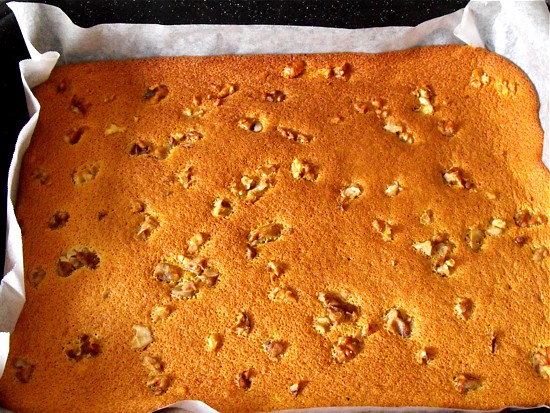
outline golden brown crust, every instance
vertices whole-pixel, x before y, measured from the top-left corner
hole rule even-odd
[[[0,383],[0,401],[17,412],[146,412],[181,399],[200,399],[224,413],[335,405],[430,406],[485,409],[515,405],[530,406],[549,403],[547,368],[550,341],[548,272],[550,175],[541,162],[543,135],[539,122],[537,93],[520,69],[496,54],[466,46],[440,46],[377,54],[343,54],[197,57],[99,62],[58,67],[35,92],[42,106],[37,129],[23,163],[17,213],[23,231],[27,302],[11,340],[10,360]]]

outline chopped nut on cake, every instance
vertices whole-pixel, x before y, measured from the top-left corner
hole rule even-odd
[[[88,248],[75,248],[69,250],[62,256],[58,259],[57,266],[57,274],[62,277],[68,277],[75,271],[83,267],[86,267],[93,270],[97,268],[100,262],[100,259],[97,253]]]
[[[244,371],[239,373],[236,378],[237,386],[242,389],[246,390],[250,388],[252,383],[252,378],[255,373],[254,369],[248,369]]]
[[[209,352],[214,352],[218,351],[221,347],[223,343],[223,339],[221,334],[217,333],[213,333],[212,335],[211,333],[207,339],[207,343],[206,347]]]
[[[468,320],[471,316],[471,315],[473,308],[473,304],[471,300],[467,298],[458,298],[457,303],[455,306],[455,314],[460,318],[464,320]]]
[[[360,342],[356,339],[352,337],[347,336],[345,337],[340,337],[337,342],[333,348],[333,354],[334,360],[338,363],[344,363],[356,357],[360,351],[361,347]]]
[[[412,333],[412,320],[403,310],[397,309],[392,309],[385,315],[385,329],[392,333],[400,336],[404,338],[409,338]]]
[[[133,325],[134,332],[134,336],[131,341],[131,347],[135,349],[143,350],[150,344],[153,342],[153,339],[151,331],[149,327],[140,325]]]
[[[282,70],[281,74],[284,78],[291,79],[301,76],[305,71],[306,67],[306,63],[302,60],[298,60],[293,62],[288,65]]]
[[[465,374],[460,374],[454,378],[455,390],[460,393],[465,394],[471,391],[479,389],[482,385],[482,381],[478,378]]]
[[[93,357],[97,356],[100,352],[100,347],[99,340],[95,336],[87,334],[83,334],[78,337],[66,345],[64,348],[65,355],[71,360],[75,361],[79,361],[87,357]]]
[[[283,226],[279,224],[274,223],[264,225],[250,232],[248,238],[248,242],[249,246],[253,247],[257,247],[259,245],[275,241],[280,238],[281,234],[282,234]]]
[[[166,375],[159,375],[155,376],[146,383],[146,387],[152,392],[154,396],[159,396],[164,394],[167,392],[170,385],[170,377]]]
[[[267,340],[264,344],[265,351],[270,359],[274,360],[278,360],[285,352],[287,347],[286,343],[280,340]]]
[[[306,161],[301,160],[296,158],[293,161],[291,165],[291,172],[292,176],[296,179],[301,179],[312,182],[316,180],[319,174],[316,171],[316,167],[312,164]]]
[[[25,359],[21,358],[16,358],[13,363],[15,370],[15,376],[20,382],[25,383],[29,383],[32,377],[35,368],[34,364]]]
[[[548,380],[550,377],[550,346],[541,346],[532,352],[531,361],[532,365],[538,375],[543,378]]]
[[[172,307],[164,305],[160,305],[152,308],[150,315],[151,317],[151,321],[154,323],[160,322],[166,319],[171,314],[173,310]]]
[[[252,328],[252,325],[250,320],[248,316],[245,312],[242,312],[238,315],[236,323],[231,327],[231,332],[238,335],[244,336],[248,336]]]
[[[167,86],[163,84],[157,84],[149,87],[146,91],[143,96],[144,100],[150,103],[156,104],[168,96],[169,90]]]

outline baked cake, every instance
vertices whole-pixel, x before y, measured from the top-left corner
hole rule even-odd
[[[17,412],[148,412],[182,399],[201,400],[223,413],[329,406],[431,406],[484,409],[548,404],[550,327],[549,250],[550,174],[541,161],[543,140],[537,94],[525,74],[508,60],[485,50],[466,46],[440,46],[377,54],[344,54],[177,57],[83,63],[56,67],[49,80],[33,90],[42,106],[34,137],[23,161],[16,213],[22,227],[27,301],[12,337],[9,359],[0,384],[0,403]]]

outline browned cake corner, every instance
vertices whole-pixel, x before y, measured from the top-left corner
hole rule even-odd
[[[530,81],[515,65],[492,53],[466,46],[442,46],[379,54],[344,54],[189,57],[100,62],[60,66],[35,91],[42,106],[38,126],[23,163],[17,210],[23,233],[27,302],[12,337],[9,360],[0,384],[0,403],[17,412],[146,412],[181,399],[200,399],[223,412],[246,412],[318,406],[374,405],[385,406],[437,406],[479,409],[549,404],[550,291],[548,287],[550,232],[550,174],[541,161],[543,135],[538,117],[539,102]]]

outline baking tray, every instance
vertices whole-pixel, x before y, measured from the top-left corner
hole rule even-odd
[[[72,0],[53,0],[41,1],[31,1],[58,6],[79,26],[88,27],[103,23],[208,24],[258,24],[312,26],[347,28],[361,28],[391,26],[414,26],[424,21],[459,10],[467,4],[469,0],[376,0],[372,1],[278,0],[221,1],[217,0],[154,1],[146,0],[122,1],[95,0],[90,2],[76,2]],[[0,129],[0,137],[3,147],[0,163],[0,174],[6,188],[9,165],[18,133],[28,119],[28,115],[18,65],[20,61],[29,57],[28,53],[14,16],[4,0],[0,0],[0,52],[2,56],[2,75],[0,79],[0,93],[4,98],[3,123]],[[0,216],[6,216],[6,192],[4,190],[0,211]],[[537,413],[550,412],[549,408],[536,408],[528,410]],[[5,249],[5,241],[2,237],[0,248],[3,260]],[[0,220],[2,229],[5,234],[5,220]],[[550,11],[550,0],[545,1]]]

